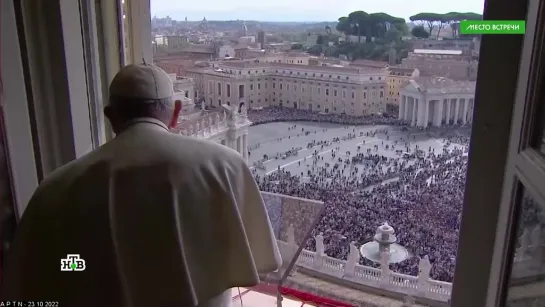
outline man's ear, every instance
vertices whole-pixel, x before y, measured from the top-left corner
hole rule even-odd
[[[109,106],[105,106],[103,111],[106,118],[109,120],[111,127],[115,134],[116,134],[120,131],[118,131],[119,125],[119,119],[116,113],[116,111],[113,107],[108,105]]]
[[[105,106],[103,110],[103,112],[106,118],[108,118],[108,120],[112,121],[113,113],[112,107],[110,106]]]
[[[169,127],[167,128],[172,129],[176,127],[178,123],[178,119],[181,112],[182,107],[182,103],[181,100],[176,100],[174,103],[174,108],[170,122]]]

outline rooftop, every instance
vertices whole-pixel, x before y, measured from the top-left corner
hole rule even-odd
[[[231,60],[227,61],[222,61],[218,64],[223,67],[238,68],[251,68],[262,67],[266,67],[270,66],[269,63],[258,62],[250,61]]]
[[[391,66],[387,68],[389,69],[388,70],[395,73],[400,73],[407,74],[412,73],[416,70],[413,68],[409,68],[398,66]]]
[[[369,60],[364,60],[360,59],[352,62],[350,65],[357,66],[371,67],[380,68],[384,68],[388,67],[388,62],[377,61]]]
[[[306,57],[310,57],[310,55],[308,53],[300,51],[289,51],[283,54],[288,57],[302,57],[300,56]],[[283,53],[277,53],[280,55]]]
[[[302,70],[323,71],[327,71],[343,73],[352,73],[356,74],[364,71],[364,70],[357,68],[344,67],[326,66],[303,65],[294,64],[276,63],[270,63],[274,67],[292,69]],[[373,71],[379,72],[379,70],[372,70]],[[371,70],[367,70],[367,72],[371,71]]]
[[[475,89],[476,81],[457,81],[450,79],[442,77],[420,77],[416,80],[410,80],[408,85],[403,89],[409,89],[414,88],[420,92],[426,93],[437,94],[460,93],[474,93]]]
[[[414,54],[425,54],[444,55],[462,55],[462,50],[451,50],[431,49],[414,49]]]
[[[360,67],[345,67],[325,66],[303,65],[298,64],[276,63],[267,63],[252,61],[222,61],[219,65],[226,68],[263,68],[268,67],[289,69],[296,70],[319,71],[323,71],[343,73],[349,73],[353,74],[364,73],[378,73],[385,72],[381,69],[375,69],[371,68],[363,69]]]
[[[180,51],[184,52],[199,53],[213,54],[215,51],[215,46],[210,44],[192,44],[187,47],[184,48]]]
[[[233,49],[238,50],[247,49],[249,48],[248,45],[244,44],[240,44],[240,43],[238,44],[234,46],[233,45]]]
[[[206,71],[208,67],[201,67],[195,66],[194,67],[190,67],[183,69],[187,72],[200,73],[202,73]]]

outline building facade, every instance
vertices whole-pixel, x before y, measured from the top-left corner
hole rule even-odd
[[[177,74],[168,74],[173,82],[174,92],[173,100],[178,100],[182,102],[182,108],[181,112],[182,116],[190,113],[194,111],[195,105],[195,97],[194,83],[193,79],[175,75]]]
[[[409,42],[410,47],[410,51],[414,51],[416,49],[420,49],[453,50],[469,50],[475,48],[475,43],[473,39],[444,39],[440,40],[434,39],[411,39]]]
[[[410,68],[406,68],[398,66],[389,66],[388,69],[389,74],[387,78],[387,84],[386,103],[392,104],[399,105],[400,101],[400,90],[408,84],[410,80],[413,80],[419,76],[419,72],[418,69]]]
[[[240,108],[232,106],[225,106],[217,112],[209,112],[205,110],[199,111],[192,116],[179,118],[178,125],[173,132],[187,136],[205,139],[228,147],[237,151],[247,161],[249,156],[248,147],[248,128],[251,124],[247,117],[244,107]]]
[[[459,124],[465,125],[471,123],[473,118],[475,87],[475,82],[471,81],[456,81],[440,77],[433,77],[431,78],[418,78],[418,80],[410,80],[408,85],[401,89],[400,96],[399,119],[409,122],[411,126],[425,128],[430,126],[439,127],[444,125]]]
[[[261,52],[259,56],[254,59],[257,63],[282,63],[287,64],[306,65],[310,65],[309,59],[310,61],[311,57],[307,53],[294,51],[288,52],[264,52],[266,53]]]
[[[169,49],[179,49],[181,48],[188,43],[188,38],[185,36],[163,35],[157,35],[154,40],[158,46],[164,46]]]
[[[361,59],[357,59],[359,60],[352,61],[349,65],[353,67],[366,68],[377,68],[384,69],[388,68],[389,64],[388,62],[380,61],[369,60]]]
[[[218,56],[220,59],[225,58],[234,57],[235,55],[235,50],[233,46],[229,45],[224,45],[219,48],[219,52]]]
[[[362,115],[381,112],[385,111],[387,79],[388,71],[380,69],[363,69],[339,67],[330,67],[289,64],[273,62],[259,62],[253,61],[226,61],[220,62],[209,68],[186,71],[191,76],[202,75],[202,83],[204,90],[203,96],[207,105],[211,107],[218,107],[224,104],[237,106],[242,103],[251,108],[275,106],[309,110],[319,112],[341,114]]]
[[[259,30],[257,33],[257,41],[260,45],[260,47],[258,47],[262,49],[265,48],[266,41],[265,38],[265,32],[263,30]]]
[[[442,50],[420,49],[415,49],[415,51],[409,53],[408,57],[403,59],[401,66],[407,68],[418,69],[421,76],[441,76],[456,80],[468,80],[475,81],[477,76],[478,62],[470,56],[464,55],[461,50]]]
[[[317,44],[318,39],[319,35],[320,34],[312,33],[308,33],[307,37],[305,41],[305,47],[311,47]]]

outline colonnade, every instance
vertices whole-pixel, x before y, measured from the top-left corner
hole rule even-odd
[[[239,129],[237,133],[236,127],[231,127],[232,130],[228,130],[207,139],[217,142],[234,150],[235,150],[247,161],[249,157],[248,154],[248,136],[247,129]]]
[[[246,161],[247,161],[248,157],[248,134],[244,134],[239,136],[236,138],[236,148],[232,148],[234,149],[241,154]]]
[[[216,135],[213,139],[217,140],[217,142],[232,149],[237,151],[247,162],[248,158],[248,135],[246,130],[244,134],[239,134],[235,131],[227,131],[222,135]]]
[[[419,97],[415,97],[401,94],[398,119],[410,122],[410,125],[425,128],[429,126],[439,127],[444,125],[459,124],[465,125],[472,122],[474,103],[474,95],[457,95],[457,97],[448,96],[427,98],[423,95]]]

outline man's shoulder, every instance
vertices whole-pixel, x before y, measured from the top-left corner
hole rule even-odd
[[[207,140],[172,134],[165,134],[163,138],[152,140],[143,140],[147,145],[145,151],[155,160],[165,162],[173,166],[178,165],[184,169],[199,168],[230,168],[234,170],[242,168],[247,165],[241,155],[236,151],[226,146]],[[70,162],[58,168],[48,175],[41,183],[37,192],[43,190],[49,190],[55,187],[61,188],[61,187],[86,173],[89,167],[101,162],[105,162],[112,167],[119,163],[124,164],[140,164],[143,157],[147,155],[142,152],[129,151],[125,142],[121,140],[115,140],[105,144],[88,154],[80,158]]]
[[[174,135],[174,137],[177,142],[173,142],[180,153],[195,154],[199,160],[203,161],[219,159],[228,162],[240,163],[243,159],[241,155],[236,151],[228,147],[209,140],[187,137],[178,135]]]
[[[56,186],[64,183],[67,179],[75,176],[80,173],[93,161],[97,159],[100,154],[101,148],[98,148],[83,156],[77,159],[71,161],[61,166],[54,170],[45,177],[41,182],[36,192]]]

